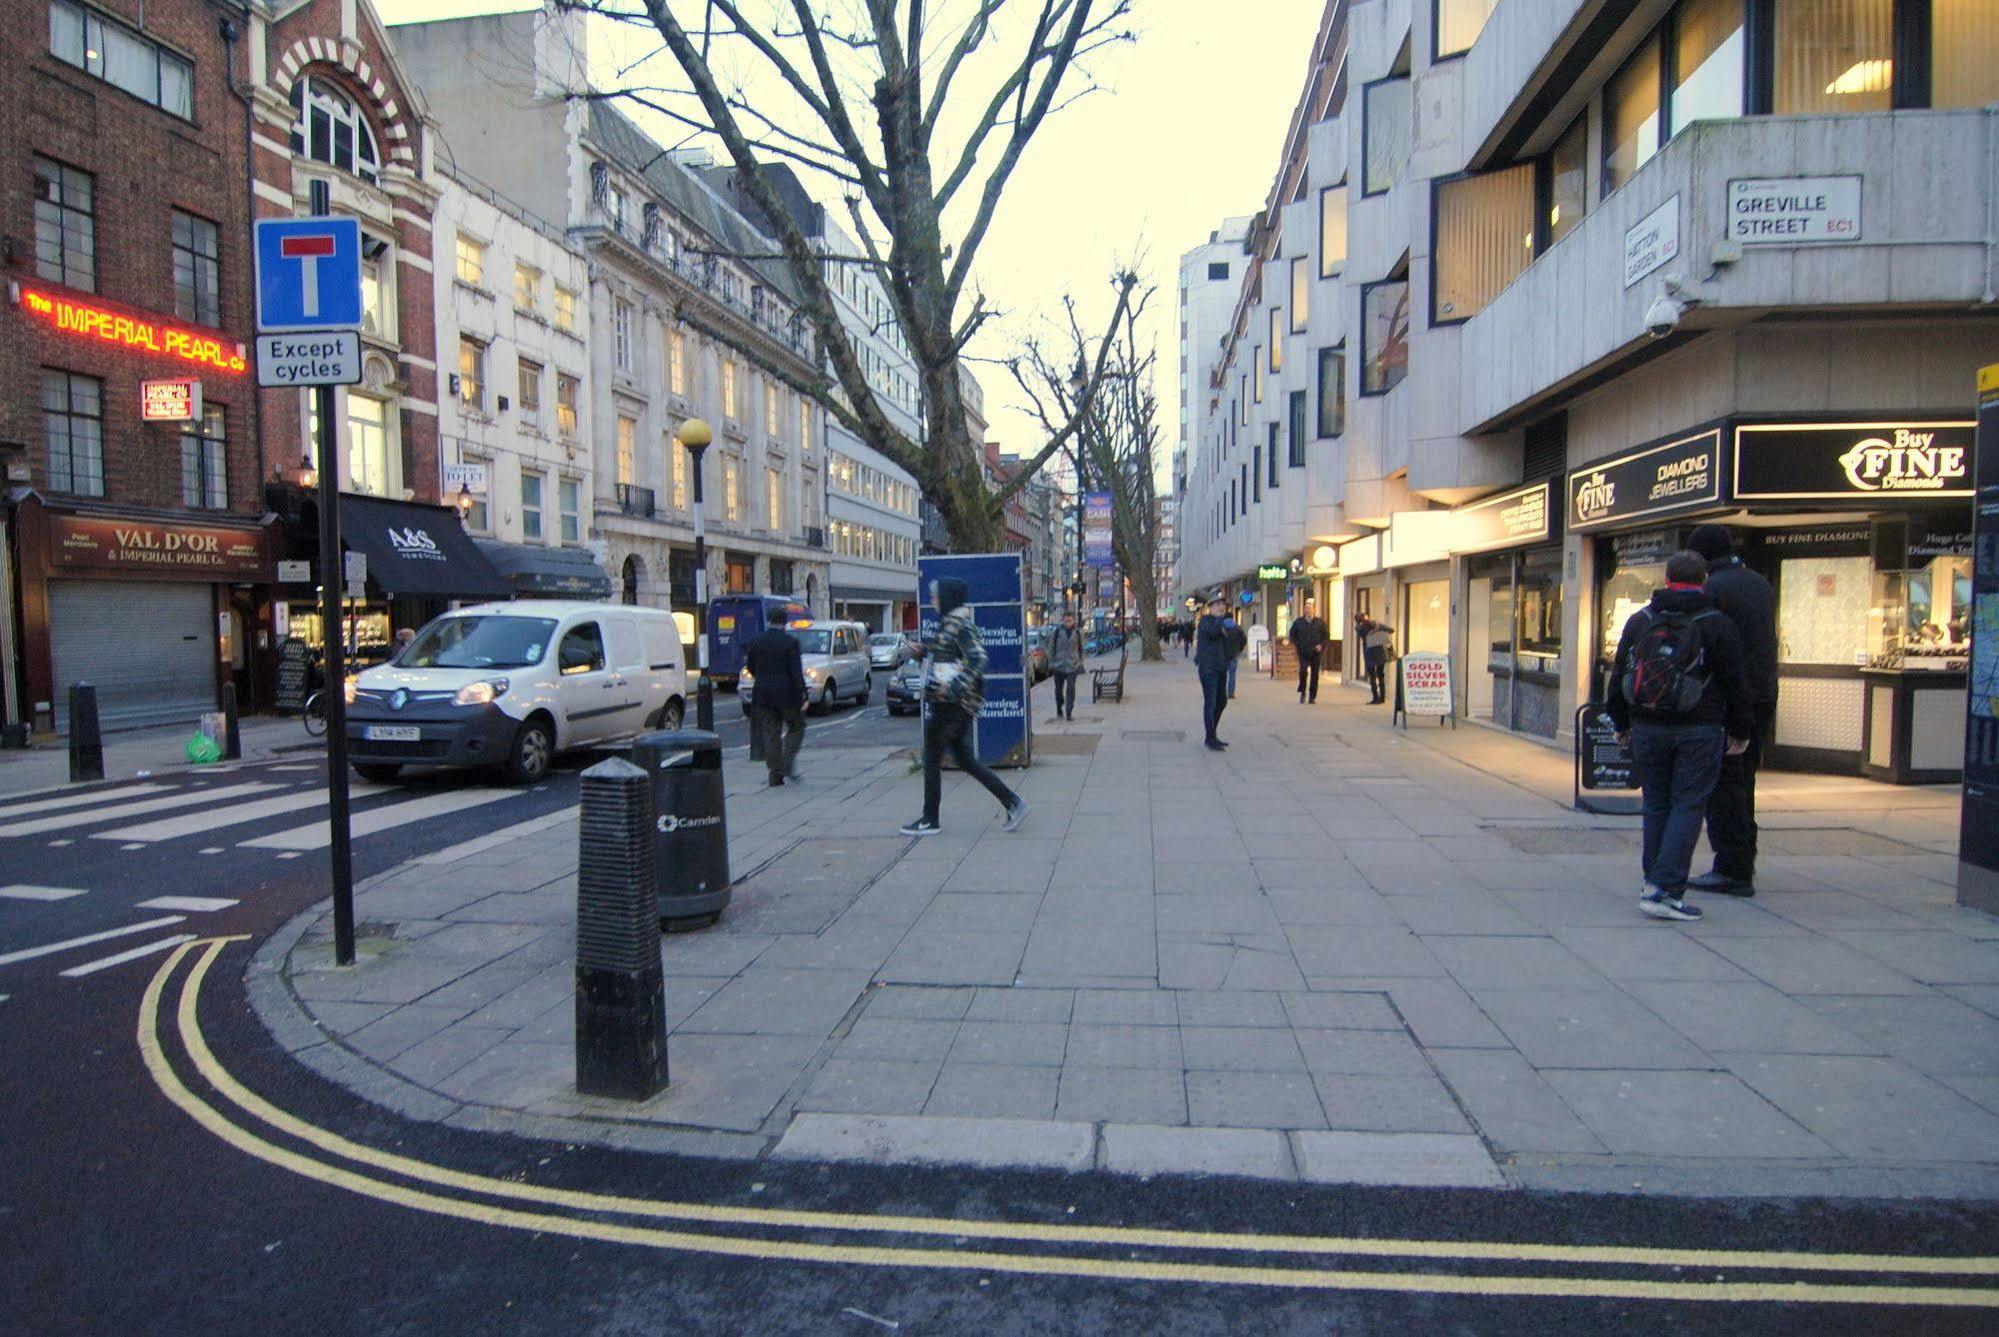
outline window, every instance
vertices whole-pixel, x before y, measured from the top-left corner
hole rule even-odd
[[[455,275],[458,280],[476,287],[482,284],[484,278],[485,244],[462,233],[457,233],[455,241]]]
[[[1260,504],[1262,497],[1262,476],[1264,449],[1260,443],[1253,447],[1252,462],[1247,466],[1251,500]]]
[[[1226,260],[1219,262],[1208,262],[1207,267],[1207,280],[1212,281],[1226,281],[1230,276],[1230,265]]]
[[[1365,85],[1363,91],[1363,134],[1364,138],[1363,195],[1370,196],[1387,191],[1399,180],[1410,151],[1413,107],[1411,85],[1408,76],[1399,76]]]
[[[765,426],[767,435],[775,437],[779,430],[779,400],[777,387],[767,381],[764,388]]]
[[[388,303],[393,295],[392,280],[385,284],[385,277],[393,275],[394,261],[389,252],[390,243],[386,239],[364,232],[361,269],[362,307],[362,332],[380,337],[392,327],[392,319]]]
[[[205,407],[201,421],[183,423],[181,434],[182,496],[184,506],[200,509],[227,509],[227,491],[224,411],[217,407]]]
[[[1306,462],[1306,432],[1307,396],[1305,391],[1292,391],[1289,397],[1287,465],[1292,468],[1303,468]]]
[[[577,625],[565,633],[559,644],[557,658],[559,675],[571,675],[602,671],[607,664],[600,627],[592,622]]]
[[[1273,307],[1269,314],[1269,350],[1268,369],[1273,373],[1281,371],[1283,366],[1283,347],[1285,331],[1284,314],[1281,307]]]
[[[1361,300],[1361,321],[1364,342],[1361,393],[1366,396],[1385,393],[1403,380],[1408,370],[1409,296],[1407,278],[1398,278],[1363,286]]]
[[[628,374],[633,370],[634,335],[633,326],[634,314],[632,304],[618,298],[614,303],[614,357],[617,370]]]
[[[624,189],[620,185],[613,184],[608,187],[606,208],[610,224],[615,231],[621,234],[625,233],[628,198]]]
[[[41,278],[87,291],[95,291],[94,246],[94,180],[89,174],[37,155],[33,161],[37,272]]]
[[[471,503],[465,513],[465,525],[467,529],[476,532],[490,532],[490,514],[486,492],[472,493],[468,491]],[[483,457],[461,453],[461,462],[486,468],[486,477],[491,478],[491,462]]]
[[[563,439],[574,439],[578,434],[578,399],[581,386],[578,378],[569,375],[557,373],[557,431]]]
[[[193,119],[193,72],[191,63],[124,26],[70,0],[50,0],[50,52],[58,58],[180,118]]]
[[[540,286],[542,275],[540,269],[516,261],[514,268],[514,305],[518,310],[534,313],[538,308]]]
[[[628,486],[636,482],[636,440],[637,421],[629,416],[619,415],[617,419],[616,462],[616,481],[619,485]]]
[[[812,413],[810,404],[801,399],[799,406],[799,438],[802,453],[809,453],[812,445]]]
[[[172,259],[176,314],[183,319],[209,326],[219,326],[220,320],[218,231],[215,224],[175,209],[171,215],[172,239]]]
[[[1571,128],[1554,144],[1548,159],[1549,193],[1548,243],[1557,242],[1581,221],[1587,210],[1586,190],[1587,130],[1585,117],[1579,114]]]
[[[1312,274],[1306,260],[1302,257],[1291,260],[1291,332],[1305,332],[1309,319]]]
[[[669,434],[664,447],[670,463],[671,503],[674,508],[684,511],[688,506],[688,452]]]
[[[671,393],[684,395],[686,391],[685,366],[685,335],[682,330],[673,329],[668,336],[668,383]]]
[[[742,515],[740,464],[734,457],[725,456],[723,461],[722,480],[724,511],[724,520],[733,523],[740,523]]]
[[[391,496],[393,483],[389,446],[387,408],[384,401],[351,394],[347,398],[349,488],[354,491],[376,496]]]
[[[571,544],[580,543],[580,487],[577,480],[568,478],[558,480],[558,496],[560,535],[561,542]]]
[[[1471,48],[1495,7],[1497,0],[1436,0],[1434,10],[1434,51],[1437,59],[1460,55]]]
[[[724,417],[731,419],[737,418],[737,366],[732,358],[724,358],[722,362],[722,384]]]
[[[469,408],[484,411],[483,394],[486,383],[486,346],[478,340],[461,336],[459,354],[459,397],[462,404]]]
[[[1345,345],[1341,344],[1318,350],[1317,419],[1317,436],[1322,439],[1340,436],[1344,431],[1344,401]]]
[[[1669,104],[1668,132],[1675,135],[1697,120],[1740,117],[1743,113],[1744,29],[1742,0],[1684,0],[1674,15],[1674,79]]]
[[[1999,23],[1994,23],[1989,0],[1931,0],[1931,107],[1977,107],[1999,100]]]
[[[1262,349],[1258,347],[1253,350],[1252,364],[1253,374],[1253,402],[1260,404],[1264,396],[1265,366],[1262,355]],[[1244,424],[1248,422],[1248,411],[1245,405]]]
[[[1775,0],[1773,112],[1782,115],[1825,114],[1889,110],[1893,80],[1893,0]],[[1965,8],[1980,11],[1979,22],[1989,28],[1992,22],[1990,6],[1973,4]]]
[[[1332,277],[1343,268],[1347,254],[1346,188],[1343,184],[1323,189],[1320,193],[1319,244],[1320,277]]]
[[[1273,489],[1279,486],[1279,441],[1280,425],[1274,421],[1267,425],[1267,448],[1265,454],[1268,470],[1268,486]]]
[[[568,333],[576,333],[577,295],[574,291],[557,284],[554,289],[554,321],[557,328]]]
[[[374,135],[355,102],[332,81],[315,76],[298,80],[292,87],[291,100],[297,119],[291,129],[291,151],[328,164],[371,183],[379,183],[379,158]]]
[[[527,425],[538,426],[541,402],[542,366],[526,358],[521,358],[517,360],[518,404],[522,422]]]
[[[524,538],[531,541],[541,541],[544,537],[543,515],[544,511],[544,476],[537,472],[523,470],[521,474],[521,502],[523,533]]]
[[[783,475],[777,468],[767,466],[766,471],[766,510],[768,527],[773,531],[785,530]]]
[[[48,479],[50,490],[92,496],[103,496],[103,387],[100,380],[46,369],[42,374],[42,403]]]
[[[1660,40],[1657,32],[1648,38],[1606,85],[1604,109],[1603,194],[1607,194],[1619,187],[1659,150],[1660,142],[1659,74]]]
[[[1510,168],[1436,183],[1431,323],[1464,321],[1484,308],[1532,259],[1535,236],[1535,170],[1530,163]]]

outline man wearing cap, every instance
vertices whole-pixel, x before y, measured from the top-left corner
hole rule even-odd
[[[899,828],[902,835],[924,837],[940,832],[941,766],[944,753],[949,751],[961,771],[977,780],[1002,805],[1004,831],[1017,832],[1028,813],[1030,805],[981,762],[973,750],[971,735],[983,703],[983,689],[988,660],[969,602],[969,587],[963,579],[943,576],[932,584],[932,601],[939,615],[938,627],[920,653],[926,660],[924,696],[927,707],[923,737],[923,811],[919,818]]]
[[[1232,658],[1228,646],[1227,600],[1218,592],[1211,596],[1196,627],[1195,663],[1203,698],[1204,747],[1218,752],[1228,746],[1218,738],[1216,730],[1226,704],[1228,670]]]
[[[1750,693],[1754,727],[1746,750],[1726,757],[1706,808],[1706,832],[1715,857],[1712,871],[1688,880],[1690,889],[1743,897],[1753,896],[1758,829],[1755,817],[1755,780],[1763,749],[1773,726],[1778,692],[1777,673],[1776,597],[1769,581],[1743,564],[1726,526],[1704,523],[1690,533],[1687,547],[1707,559],[1709,571],[1704,588],[1718,609],[1736,627],[1742,644],[1745,676]]]

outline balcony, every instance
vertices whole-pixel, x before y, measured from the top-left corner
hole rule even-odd
[[[1692,299],[1673,338],[1735,328],[1774,314],[1975,307],[1984,302],[1988,195],[1999,176],[1999,148],[1984,131],[1982,111],[1907,111],[1835,117],[1771,117],[1697,123],[1682,133],[1462,327],[1459,428],[1466,435],[1502,429],[1557,392],[1663,346],[1647,332],[1646,315],[1670,275]],[[1860,236],[1854,241],[1739,246],[1739,258],[1717,248],[1728,241],[1731,179],[1860,176]],[[1671,201],[1678,201],[1677,256],[1626,285],[1626,235]]]
[[[615,492],[620,511],[626,515],[642,518],[653,518],[656,512],[655,493],[653,489],[630,484],[621,483],[615,485]]]

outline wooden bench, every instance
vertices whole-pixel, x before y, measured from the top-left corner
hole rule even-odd
[[[1106,698],[1121,702],[1127,656],[1122,653],[1116,668],[1100,668],[1092,670],[1092,704]]]

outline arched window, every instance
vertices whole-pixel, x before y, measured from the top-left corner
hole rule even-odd
[[[310,76],[294,83],[290,97],[297,117],[291,131],[291,151],[331,165],[373,184],[378,184],[380,162],[375,139],[366,120],[353,100],[331,81]]]

